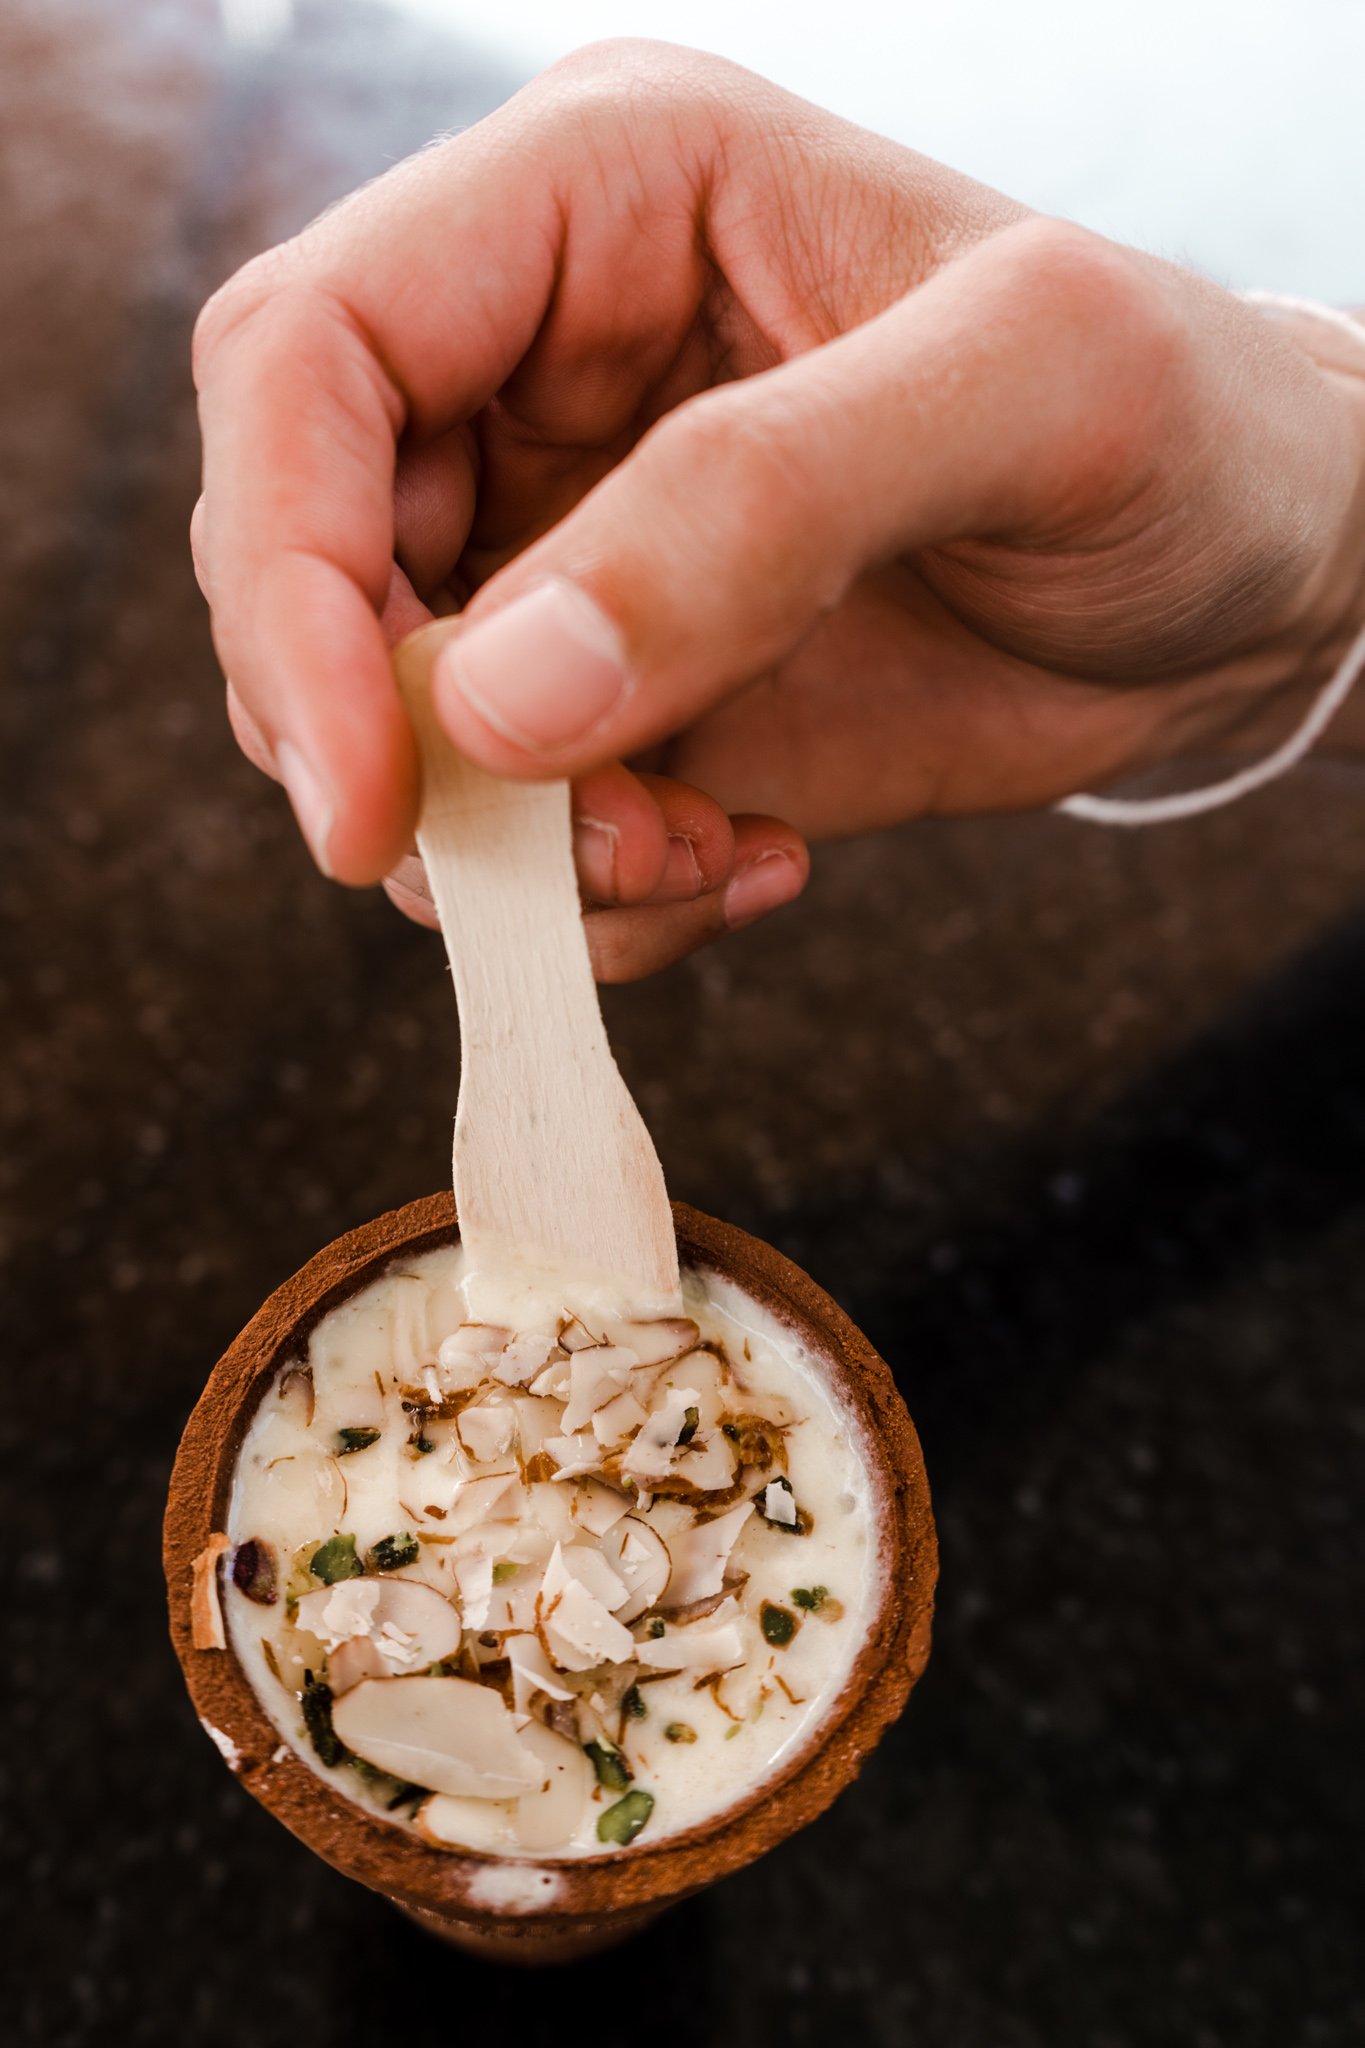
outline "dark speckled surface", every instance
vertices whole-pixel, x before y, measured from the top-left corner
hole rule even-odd
[[[1201,825],[1115,840],[1054,819],[920,827],[823,854],[807,902],[751,935],[606,1005],[676,1193],[770,1238],[838,1295],[893,1363],[924,1438],[944,1542],[938,1649],[911,1709],[856,1788],[809,1834],[612,1957],[553,1979],[511,1979],[453,1956],[317,1863],[238,1790],[193,1721],[164,1632],[157,1531],[176,1435],[213,1359],[274,1283],[338,1230],[442,1182],[455,1077],[451,1004],[438,950],[375,897],[339,893],[313,875],[278,797],[234,756],[184,537],[197,466],[185,347],[195,304],[234,264],[433,131],[471,118],[515,82],[353,0],[303,8],[296,36],[268,55],[229,54],[207,0],[10,0],[0,19],[0,101],[7,166],[0,344],[1,987],[7,1736],[1,1748],[5,2036],[30,2048],[139,2044],[443,2043],[517,2015],[516,2040],[958,2048],[1336,2048],[1365,2038],[1365,1974],[1351,1902],[1362,1849],[1362,1467],[1365,1463],[1365,791],[1326,767]]]

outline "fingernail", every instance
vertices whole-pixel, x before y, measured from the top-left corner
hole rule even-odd
[[[670,900],[692,900],[702,892],[703,880],[692,842],[684,835],[672,834],[668,838],[665,868],[655,895]]]
[[[575,861],[580,883],[590,897],[600,902],[614,901],[617,894],[616,857],[618,834],[616,828],[588,818],[579,818],[574,821],[573,836]]]
[[[458,636],[441,655],[437,664],[437,695],[461,698],[496,733],[531,752],[552,752],[587,734],[607,716],[630,685],[622,642],[616,627],[580,587],[557,577],[541,584]]]
[[[288,794],[298,823],[317,865],[324,875],[333,875],[329,860],[329,843],[334,817],[332,803],[317,775],[300,751],[289,741],[280,741],[275,749],[275,764]]]
[[[803,878],[795,863],[785,854],[775,852],[761,856],[732,877],[724,893],[723,910],[726,923],[732,930],[744,926],[795,898],[803,887]]]

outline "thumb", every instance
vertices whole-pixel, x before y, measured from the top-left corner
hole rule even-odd
[[[575,509],[480,591],[434,676],[437,710],[457,746],[494,773],[528,777],[573,774],[656,743],[784,658],[863,570],[892,556],[977,531],[1040,530],[1074,510],[1077,485],[1095,466],[1097,417],[1106,420],[1105,463],[1122,468],[1112,419],[1141,432],[1143,385],[1157,389],[1162,351],[1143,348],[1161,324],[1159,266],[1063,223],[1031,220],[982,243],[866,324],[769,370],[694,397],[666,415]]]

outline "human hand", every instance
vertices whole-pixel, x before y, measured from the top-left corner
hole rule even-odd
[[[799,892],[808,839],[863,831],[917,814],[1033,806],[1184,750],[1258,734],[1340,654],[1365,547],[1365,379],[1199,278],[1023,208],[718,60],[654,44],[593,49],[554,69],[475,129],[412,159],[240,273],[205,309],[196,348],[207,459],[195,545],[239,734],[254,759],[284,777],[318,861],[344,881],[374,881],[423,916],[411,848],[416,763],[384,647],[433,612],[468,607],[437,690],[453,741],[493,773],[573,777],[578,861],[598,974],[627,979]]]

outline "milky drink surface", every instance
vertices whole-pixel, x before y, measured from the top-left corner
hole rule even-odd
[[[283,1741],[351,1800],[434,1843],[519,1856],[613,1855],[668,1838],[741,1802],[811,1738],[849,1680],[875,1602],[877,1553],[870,1482],[856,1423],[797,1334],[717,1275],[684,1271],[683,1316],[625,1323],[613,1315],[609,1288],[580,1288],[566,1301],[552,1278],[529,1290],[509,1275],[468,1274],[459,1245],[402,1258],[318,1322],[305,1352],[280,1369],[242,1443],[230,1505],[224,1605],[233,1648]],[[469,1279],[483,1320],[470,1320]]]

